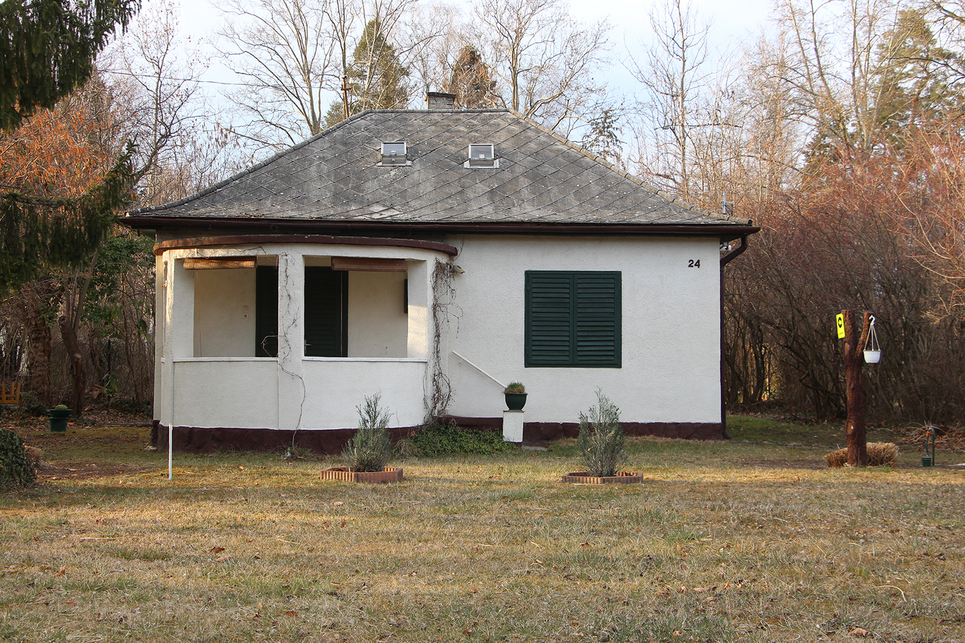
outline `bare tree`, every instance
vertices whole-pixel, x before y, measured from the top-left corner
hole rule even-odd
[[[100,60],[113,102],[114,141],[116,146],[133,139],[138,145],[135,160],[140,205],[147,205],[172,201],[200,188],[206,180],[214,178],[226,141],[217,139],[218,126],[203,115],[208,111],[200,91],[199,79],[205,68],[197,49],[179,30],[178,11],[170,0],[162,0],[145,8],[139,15],[136,23]]]
[[[737,105],[730,122],[741,124],[742,142],[742,181],[734,185],[731,191],[735,198],[745,198],[758,205],[774,198],[797,183],[802,150],[807,137],[806,131],[796,116],[796,106],[785,80],[789,64],[784,43],[779,39],[771,43],[762,38],[743,57],[741,67],[745,71],[736,87]]]
[[[643,174],[665,186],[685,200],[691,199],[692,150],[694,143],[691,132],[698,124],[696,119],[697,105],[708,82],[709,72],[705,69],[709,25],[699,23],[694,9],[689,0],[667,0],[649,14],[654,42],[648,47],[643,61],[631,60],[629,66],[631,73],[644,87],[646,94],[639,107],[644,115],[641,134],[640,164]]]
[[[478,0],[474,7],[473,40],[479,44],[481,52],[496,76],[502,104],[523,115],[535,119],[549,129],[565,135],[601,111],[600,98],[605,96],[605,87],[596,79],[595,74],[609,48],[608,37],[610,27],[604,21],[585,26],[571,18],[562,0]]]
[[[252,4],[243,0],[232,0],[226,3],[223,10],[227,17],[219,42],[219,51],[225,58],[229,67],[245,81],[245,87],[231,96],[247,120],[239,132],[258,147],[281,148],[298,142],[323,131],[327,92],[337,89],[330,73],[337,54],[337,39],[332,37],[330,7],[327,0],[259,0]],[[352,10],[345,6],[343,15],[348,16]]]
[[[781,0],[780,23],[789,46],[785,65],[781,71],[789,92],[795,99],[799,116],[813,131],[810,154],[819,154],[830,145],[841,145],[852,148],[871,149],[880,142],[884,133],[902,120],[914,120],[928,93],[932,105],[954,82],[959,59],[940,46],[920,12],[901,0],[850,0],[846,3],[817,3],[813,0]]]
[[[221,51],[231,68],[246,81],[245,89],[233,97],[248,121],[239,131],[257,146],[279,149],[313,136],[338,119],[338,105],[342,106],[341,117],[351,110],[352,98],[368,97],[377,91],[378,67],[389,51],[400,60],[403,70],[411,53],[421,45],[425,36],[396,45],[395,34],[416,0],[253,0],[230,0],[225,11],[228,21],[221,35]],[[349,98],[343,96],[343,85],[350,76]],[[356,56],[364,51],[363,60]]]
[[[452,5],[436,3],[426,6],[416,5],[409,14],[400,32],[403,50],[408,52],[408,64],[414,87],[423,95],[430,91],[449,90],[447,88],[461,51],[471,41],[471,37],[467,32],[459,9]]]

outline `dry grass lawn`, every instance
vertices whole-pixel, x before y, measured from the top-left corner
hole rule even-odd
[[[556,444],[549,452],[521,451],[497,456],[404,460],[406,480],[399,485],[371,486],[319,481],[318,472],[333,461],[285,461],[277,454],[175,455],[175,480],[166,479],[166,454],[144,451],[146,429],[73,429],[65,436],[27,433],[26,440],[43,447],[48,467],[38,488],[0,495],[0,641],[396,641],[400,642],[455,641],[873,641],[932,642],[965,640],[965,469],[942,465],[965,461],[965,453],[939,453],[939,467],[922,469],[917,453],[901,454],[897,469],[827,469],[822,447],[632,439],[631,466],[645,475],[644,485],[563,485],[558,477],[578,467],[572,443]]]

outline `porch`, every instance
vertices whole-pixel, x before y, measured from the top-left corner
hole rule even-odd
[[[436,340],[431,312],[435,264],[448,261],[454,250],[405,246],[376,246],[310,243],[238,243],[214,248],[187,240],[159,244],[158,325],[155,419],[160,425],[188,429],[303,431],[353,429],[357,424],[356,408],[366,397],[380,391],[383,405],[392,413],[391,427],[414,427],[425,419],[432,347]]]

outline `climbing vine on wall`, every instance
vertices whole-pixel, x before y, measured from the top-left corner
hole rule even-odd
[[[433,338],[431,350],[432,354],[430,367],[429,386],[426,402],[427,415],[426,422],[429,423],[432,419],[446,414],[451,398],[451,384],[443,366],[443,344],[442,337],[443,329],[448,329],[452,310],[452,301],[455,291],[452,285],[453,264],[436,261],[433,269],[432,280],[433,299],[432,304]]]

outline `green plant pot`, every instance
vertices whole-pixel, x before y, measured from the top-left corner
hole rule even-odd
[[[52,409],[48,412],[50,431],[53,432],[64,433],[67,429],[67,423],[72,413],[70,409]]]
[[[522,410],[526,402],[527,394],[525,393],[505,393],[505,400],[508,410],[514,411],[518,411]]]

